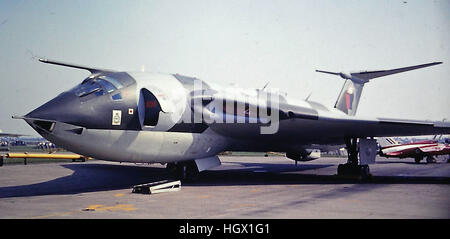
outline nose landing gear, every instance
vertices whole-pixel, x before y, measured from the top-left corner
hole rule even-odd
[[[185,161],[173,163],[167,163],[166,167],[170,174],[174,175],[176,179],[184,181],[191,181],[195,180],[198,176],[199,175],[199,171],[196,164],[194,160],[189,160],[191,161]]]
[[[191,160],[180,161],[176,162],[168,163],[166,167],[171,174],[175,176],[177,180],[181,180],[187,182],[191,181],[195,181],[198,177],[200,172],[222,165],[221,164],[220,160],[217,155],[208,157]]]

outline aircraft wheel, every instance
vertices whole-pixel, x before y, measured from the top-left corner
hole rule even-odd
[[[183,180],[188,181],[194,181],[198,178],[199,174],[199,172],[196,164],[194,160],[187,162],[186,171],[186,178]]]
[[[180,166],[179,164],[181,163],[167,163],[166,165],[166,169],[168,173],[176,179],[179,179],[180,177],[180,175],[179,175],[181,172]]]
[[[176,164],[174,163],[167,163],[166,166],[167,171],[169,171],[169,173],[175,173],[176,169]]]
[[[359,168],[349,164],[339,164],[338,167],[338,175],[354,175],[359,173]]]
[[[426,161],[428,163],[436,163],[436,159],[432,156],[427,156]]]
[[[366,179],[370,177],[371,176],[370,171],[369,165],[361,165],[361,177],[364,179]]]
[[[338,175],[345,176],[356,176],[361,178],[362,179],[367,179],[371,177],[369,165],[361,165],[343,164],[339,164],[338,169]]]

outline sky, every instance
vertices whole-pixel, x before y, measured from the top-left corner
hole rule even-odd
[[[440,121],[446,118],[450,120],[450,45],[450,0],[403,0],[357,1],[345,0],[287,1],[241,0],[139,1],[95,0],[87,1],[64,0],[44,1],[0,0],[0,129],[7,132],[37,135],[24,121],[11,119],[11,115],[24,115],[66,90],[70,89],[90,74],[86,71],[39,63],[32,55],[68,62],[102,68],[127,71],[140,71],[144,66],[145,72],[178,73],[222,84],[236,84],[243,88],[261,88],[268,82],[270,87],[286,92],[289,97],[304,99],[311,93],[310,100],[319,102],[328,107],[333,107],[344,80],[335,76],[316,73],[316,69],[345,72],[389,69],[438,61],[445,62],[437,66],[375,79],[365,85],[356,116],[428,120]]]

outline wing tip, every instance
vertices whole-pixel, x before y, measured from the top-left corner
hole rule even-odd
[[[433,63],[423,64],[426,65],[430,65],[428,66],[441,64],[444,62],[431,62]]]

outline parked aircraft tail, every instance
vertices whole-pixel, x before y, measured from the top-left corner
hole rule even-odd
[[[443,63],[441,62],[435,62],[431,63],[400,68],[388,70],[370,71],[365,71],[352,73],[334,72],[324,71],[320,70],[316,70],[316,72],[337,75],[346,80],[341,90],[334,107],[342,111],[348,115],[352,116],[356,114],[357,109],[364,84],[368,82],[372,79],[389,75],[417,69],[431,66]]]
[[[378,144],[382,147],[384,147],[392,145],[397,145],[401,144],[393,139],[394,138],[388,137],[379,137],[381,138],[377,138],[377,140]]]

